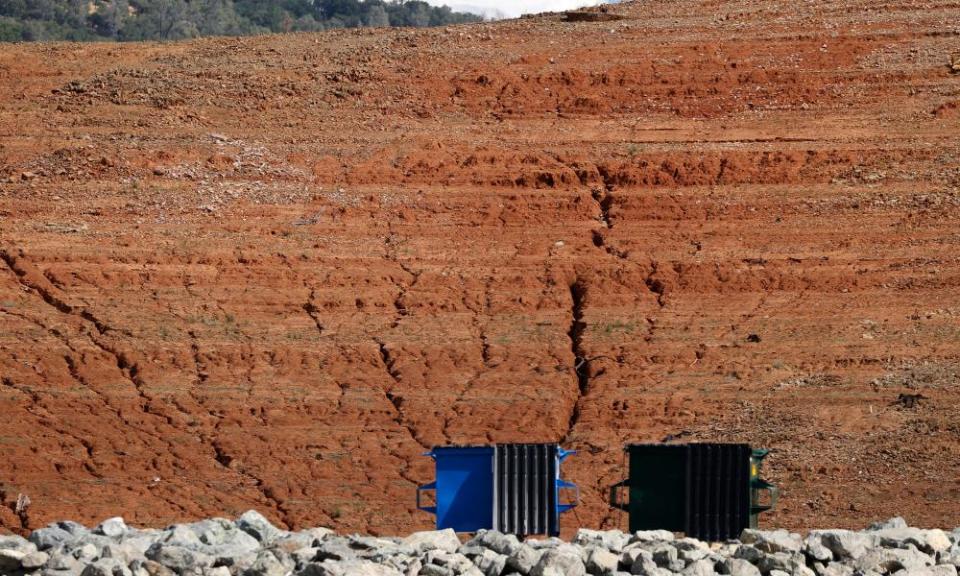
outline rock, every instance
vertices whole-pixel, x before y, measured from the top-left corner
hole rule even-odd
[[[559,548],[549,549],[544,552],[537,563],[530,572],[531,576],[586,576],[586,570],[580,555],[576,552],[572,551],[565,547],[557,547]]]
[[[122,539],[120,544],[127,552],[131,558],[135,556],[139,557],[144,556],[149,547],[159,541],[161,532],[147,531],[129,534]]]
[[[51,549],[49,553],[50,556],[45,567],[50,570],[65,571],[69,571],[80,570],[81,566],[80,562],[71,554],[63,552],[58,553]]]
[[[903,527],[901,528],[886,528],[872,531],[881,546],[889,548],[905,548],[911,545],[922,551],[930,553],[944,551],[950,548],[951,544],[950,540],[946,533],[939,529],[927,530],[917,528]]]
[[[357,558],[357,552],[348,546],[345,540],[338,538],[324,541],[318,548],[317,556],[315,558],[315,562],[323,562],[324,560],[343,561]]]
[[[808,535],[804,543],[803,549],[807,556],[813,560],[822,563],[833,561],[833,554],[830,549],[823,545],[821,538],[815,535]]]
[[[678,551],[699,549],[701,550],[710,551],[710,546],[708,543],[692,538],[686,537],[674,541],[672,544]]]
[[[854,559],[858,558],[867,552],[867,550],[873,546],[874,541],[871,535],[844,530],[821,530],[817,531],[811,531],[810,536],[819,539],[822,545],[831,551],[835,559],[839,560]]]
[[[483,575],[470,559],[463,555],[458,553],[451,553],[438,549],[434,549],[427,552],[424,558],[426,564],[432,564],[449,568],[455,574],[474,574],[477,576]]]
[[[315,560],[320,549],[316,547],[305,547],[291,552],[291,557],[298,568],[301,568],[307,564]]]
[[[642,548],[637,547],[633,547],[625,550],[620,554],[619,561],[620,566],[629,570],[636,561],[642,557],[646,557],[652,564],[652,554],[648,551]]]
[[[508,569],[513,570],[520,574],[525,575],[529,574],[539,561],[541,553],[526,545],[520,545],[522,546],[508,556],[506,565]]]
[[[661,568],[668,567],[678,560],[678,551],[672,544],[661,544],[649,549],[651,553],[653,561]]]
[[[676,538],[673,533],[666,530],[649,530],[647,531],[638,531],[632,534],[632,535],[627,543],[642,542],[661,542],[672,541]]]
[[[601,546],[606,549],[615,552],[621,552],[625,546],[629,543],[631,536],[616,530],[608,531],[602,531],[583,529],[579,529],[572,543],[585,547],[591,545]]]
[[[50,558],[48,553],[41,551],[35,551],[24,556],[21,560],[21,566],[25,571],[29,571],[41,568],[46,565]]]
[[[79,523],[71,521],[62,521],[56,523],[56,526],[75,536],[83,536],[89,533],[89,530],[83,525]]]
[[[472,565],[466,569],[460,576],[484,576],[483,572],[475,566]]]
[[[81,573],[81,576],[132,576],[132,573],[123,562],[112,558],[102,558],[86,566]]]
[[[760,559],[756,566],[764,573],[770,572],[775,570],[779,570],[795,576],[799,572],[803,572],[802,568],[806,569],[805,560],[802,554],[785,552],[776,552],[767,554]]]
[[[418,558],[413,558],[409,563],[406,570],[404,572],[404,576],[418,576],[419,573],[422,567],[422,561]]]
[[[235,523],[222,518],[216,518],[185,525],[173,526],[160,535],[159,542],[188,549],[217,558],[219,564],[234,565],[234,560],[258,552],[262,543],[255,537],[242,529]],[[137,544],[149,546],[149,540]],[[260,527],[265,533],[270,531],[264,527]]]
[[[957,568],[951,565],[938,565],[930,567],[911,569],[901,569],[891,575],[893,576],[955,576]]]
[[[709,549],[699,548],[680,549],[678,553],[680,561],[681,559],[686,565],[706,558],[710,553]]]
[[[104,521],[96,527],[92,532],[113,538],[119,538],[126,534],[129,530],[122,517],[114,517]]]
[[[145,552],[140,550],[138,547],[124,543],[114,543],[110,542],[100,549],[99,558],[113,558],[127,564],[136,559],[145,559]]]
[[[204,576],[232,576],[229,568],[225,566],[217,566],[212,568],[204,569],[202,573]]]
[[[639,576],[657,576],[661,569],[653,559],[652,554],[648,551],[643,551],[647,554],[642,554],[636,558],[630,567],[630,573]]]
[[[938,555],[938,564],[946,564],[955,566],[960,568],[960,551],[952,551],[948,553],[942,553]]]
[[[714,568],[715,564],[713,561],[706,559],[702,559],[694,562],[684,568],[681,573],[685,576],[713,576],[717,573]]]
[[[615,554],[605,547],[601,547],[597,546],[590,549],[586,558],[585,568],[588,573],[597,576],[612,576],[619,568],[619,557]]]
[[[146,554],[147,558],[163,565],[180,574],[186,573],[195,569],[212,566],[215,559],[211,556],[185,547],[161,543],[157,543],[149,548]]]
[[[458,549],[458,553],[462,554],[468,557],[473,558],[480,556],[488,549],[478,545],[472,543],[472,540],[462,545]]]
[[[393,548],[397,546],[397,541],[371,536],[364,536],[357,534],[346,536],[348,545],[352,548],[359,550],[376,550],[386,548]]]
[[[0,550],[12,550],[24,553],[25,554],[29,554],[38,550],[38,548],[36,544],[18,535],[0,535]]]
[[[914,549],[889,549],[877,548],[869,551],[855,561],[852,566],[861,571],[872,571],[884,574],[889,574],[904,569],[910,570],[923,568],[931,566],[935,563],[933,558]]]
[[[150,560],[142,562],[142,566],[147,573],[151,576],[174,576],[175,572],[169,568],[157,562]]]
[[[325,539],[325,537],[318,538],[313,534],[308,531],[299,531],[285,534],[273,542],[273,546],[282,548],[288,552],[292,552],[301,548],[314,547]],[[245,532],[239,532],[239,533],[249,537]]]
[[[401,571],[405,570],[411,558],[417,557],[417,551],[405,545],[392,544],[390,547],[380,548],[362,552],[361,557],[368,560],[380,563],[388,562],[394,565]]]
[[[908,526],[907,522],[901,517],[894,517],[887,520],[873,523],[866,529],[869,531],[874,531],[893,528],[907,528]]]
[[[751,545],[740,545],[735,551],[733,555],[734,558],[742,559],[754,564],[759,563],[761,559],[765,557],[764,553]]]
[[[751,544],[758,549],[764,552],[770,553],[779,552],[797,552],[801,550],[803,542],[800,535],[791,533],[785,530],[764,531],[752,529],[745,529],[740,537],[740,541],[747,544]]]
[[[525,544],[537,550],[544,550],[561,546],[567,544],[562,540],[556,537],[553,537],[542,540],[533,539],[525,541]]]
[[[830,562],[826,564],[820,563],[814,563],[814,571],[819,576],[852,576],[854,569],[849,565],[837,562]]]
[[[176,546],[196,550],[204,546],[199,536],[189,526],[177,525],[168,529],[163,533],[158,541],[171,546]]]
[[[305,529],[293,534],[308,536],[313,540],[312,545],[316,546],[328,538],[336,535],[335,531],[329,528],[323,527],[317,527],[313,528]]]
[[[51,525],[47,527],[35,530],[30,535],[29,540],[36,545],[39,550],[45,550],[68,543],[76,539],[75,535],[57,525]]]
[[[79,524],[72,522],[66,521],[48,525],[47,527],[34,530],[29,537],[30,542],[34,544],[37,549],[44,551],[66,546],[73,546],[89,533],[85,527]]]
[[[496,552],[490,549],[484,549],[481,555],[476,557],[473,561],[479,570],[486,576],[500,576],[506,566],[508,556]]]
[[[269,543],[282,535],[282,531],[271,524],[265,517],[255,510],[249,510],[240,516],[235,523],[237,527],[252,536],[260,543]]]
[[[131,573],[131,576],[150,576],[143,565],[136,562],[129,565],[128,567]]]
[[[477,545],[495,552],[499,554],[508,556],[512,554],[522,546],[519,540],[515,535],[509,534],[504,534],[497,531],[489,530],[482,530],[477,533],[475,537],[468,541],[466,545]]]
[[[214,545],[222,542],[226,533],[231,532],[241,531],[239,527],[233,522],[224,518],[211,518],[180,526],[173,527],[173,530],[184,529],[193,533],[199,541],[210,545]]]
[[[419,576],[456,576],[456,572],[450,567],[433,564],[427,564],[420,569]]]
[[[27,554],[27,553],[11,548],[0,548],[0,573],[9,573],[21,570],[20,569],[22,560]]]
[[[85,566],[78,563],[76,567],[64,570],[55,570],[47,566],[40,570],[32,573],[33,576],[39,575],[42,576],[79,576]]]
[[[725,572],[731,576],[760,576],[761,574],[759,569],[747,560],[736,558],[728,558],[723,561],[723,565]]]
[[[677,572],[673,572],[668,569],[658,567],[654,567],[650,573],[646,576],[676,576]]]
[[[256,559],[253,564],[242,572],[243,576],[284,576],[290,572],[291,566],[284,563],[273,553],[267,550],[263,550],[258,554]]]
[[[447,529],[438,531],[428,531],[416,532],[410,535],[403,540],[403,544],[407,545],[421,552],[429,550],[437,549],[452,553],[456,551],[460,546],[460,542],[453,529]]]
[[[98,557],[99,551],[96,545],[88,542],[73,550],[74,557],[81,561],[86,562],[92,561]]]

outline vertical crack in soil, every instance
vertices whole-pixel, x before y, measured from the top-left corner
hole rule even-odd
[[[380,357],[385,371],[389,376],[394,384],[384,390],[384,395],[392,405],[395,411],[394,420],[396,424],[406,430],[411,438],[419,445],[426,450],[430,449],[418,436],[412,426],[405,422],[402,406],[402,398],[395,394],[393,389],[401,381],[401,376],[395,365],[396,362],[385,343],[382,339],[374,339],[378,346]]]
[[[594,188],[591,192],[591,196],[600,208],[600,221],[605,228],[612,228],[613,226],[609,213],[610,208],[613,202],[613,198],[610,192],[613,186],[605,185],[604,189]]]
[[[393,388],[400,382],[401,376],[395,365],[397,363],[382,339],[374,339],[378,346],[379,354],[385,370],[392,380],[394,384],[384,390],[384,395],[394,408],[394,422],[407,433],[414,442],[423,449],[429,451],[430,447],[420,440],[412,426],[405,422],[402,407],[402,398],[393,393]],[[399,477],[415,485],[420,483],[408,473],[412,465],[409,459],[403,456],[397,448],[392,448],[384,444],[387,453],[399,459],[402,463],[398,471]]]
[[[561,443],[565,443],[572,433],[579,420],[581,412],[583,399],[589,391],[590,363],[582,346],[582,340],[586,325],[583,319],[583,310],[587,287],[586,283],[578,277],[570,286],[571,302],[571,322],[568,335],[571,345],[571,350],[574,357],[574,370],[577,382],[577,396],[569,417],[566,432],[562,435]]]
[[[201,355],[198,338],[196,334],[192,329],[187,332],[191,339],[191,348],[192,358],[196,375],[196,382],[199,386],[205,384],[209,378],[209,375],[206,370],[204,362]],[[197,404],[202,404],[199,400]]]
[[[226,468],[230,468],[230,466],[233,461],[233,457],[226,452],[220,444],[218,440],[214,440],[211,444],[215,454],[215,460],[222,466]]]
[[[307,302],[302,307],[303,309],[313,321],[317,329],[319,336],[323,337],[324,330],[324,326],[319,316],[319,310],[315,303],[315,290],[311,289]]]
[[[615,227],[609,212],[615,198],[610,193],[612,190],[612,185],[605,185],[604,189],[594,188],[591,192],[591,196],[600,211],[598,219],[602,225],[602,229],[597,229],[592,231],[592,241],[595,247],[605,250],[607,253],[620,259],[626,259],[628,254],[624,251],[610,244],[607,239],[607,233]]]
[[[663,282],[659,279],[655,278],[657,272],[658,266],[656,262],[654,262],[645,280],[645,284],[650,291],[657,295],[657,301],[658,305],[662,310],[666,305],[666,298],[665,294],[666,288]]]

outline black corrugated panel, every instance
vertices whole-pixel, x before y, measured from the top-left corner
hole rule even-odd
[[[495,524],[494,528],[502,532],[520,535],[535,534],[557,534],[559,530],[556,483],[558,445],[542,444],[504,444],[496,446],[494,518]]]
[[[718,541],[738,537],[749,522],[750,482],[749,476],[750,452],[748,445],[738,444],[689,444],[687,466],[686,527],[684,531],[688,536],[709,541]]]

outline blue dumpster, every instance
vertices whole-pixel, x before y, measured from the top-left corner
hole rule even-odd
[[[576,506],[579,495],[576,485],[560,479],[560,463],[572,453],[554,444],[501,444],[492,446],[453,446],[437,447],[427,454],[436,461],[436,481],[417,487],[417,508],[436,515],[436,529],[452,528],[459,532],[474,532],[481,529],[493,529],[518,535],[537,534],[559,535],[559,514]],[[573,489],[576,493],[572,503],[561,503],[560,489]],[[424,506],[420,495],[427,491],[435,491],[435,506]]]

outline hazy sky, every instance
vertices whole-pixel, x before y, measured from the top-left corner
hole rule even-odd
[[[584,6],[600,4],[601,0],[425,0],[434,5],[447,5],[456,11],[465,11],[495,17],[517,17],[523,14],[550,11],[561,11]]]

